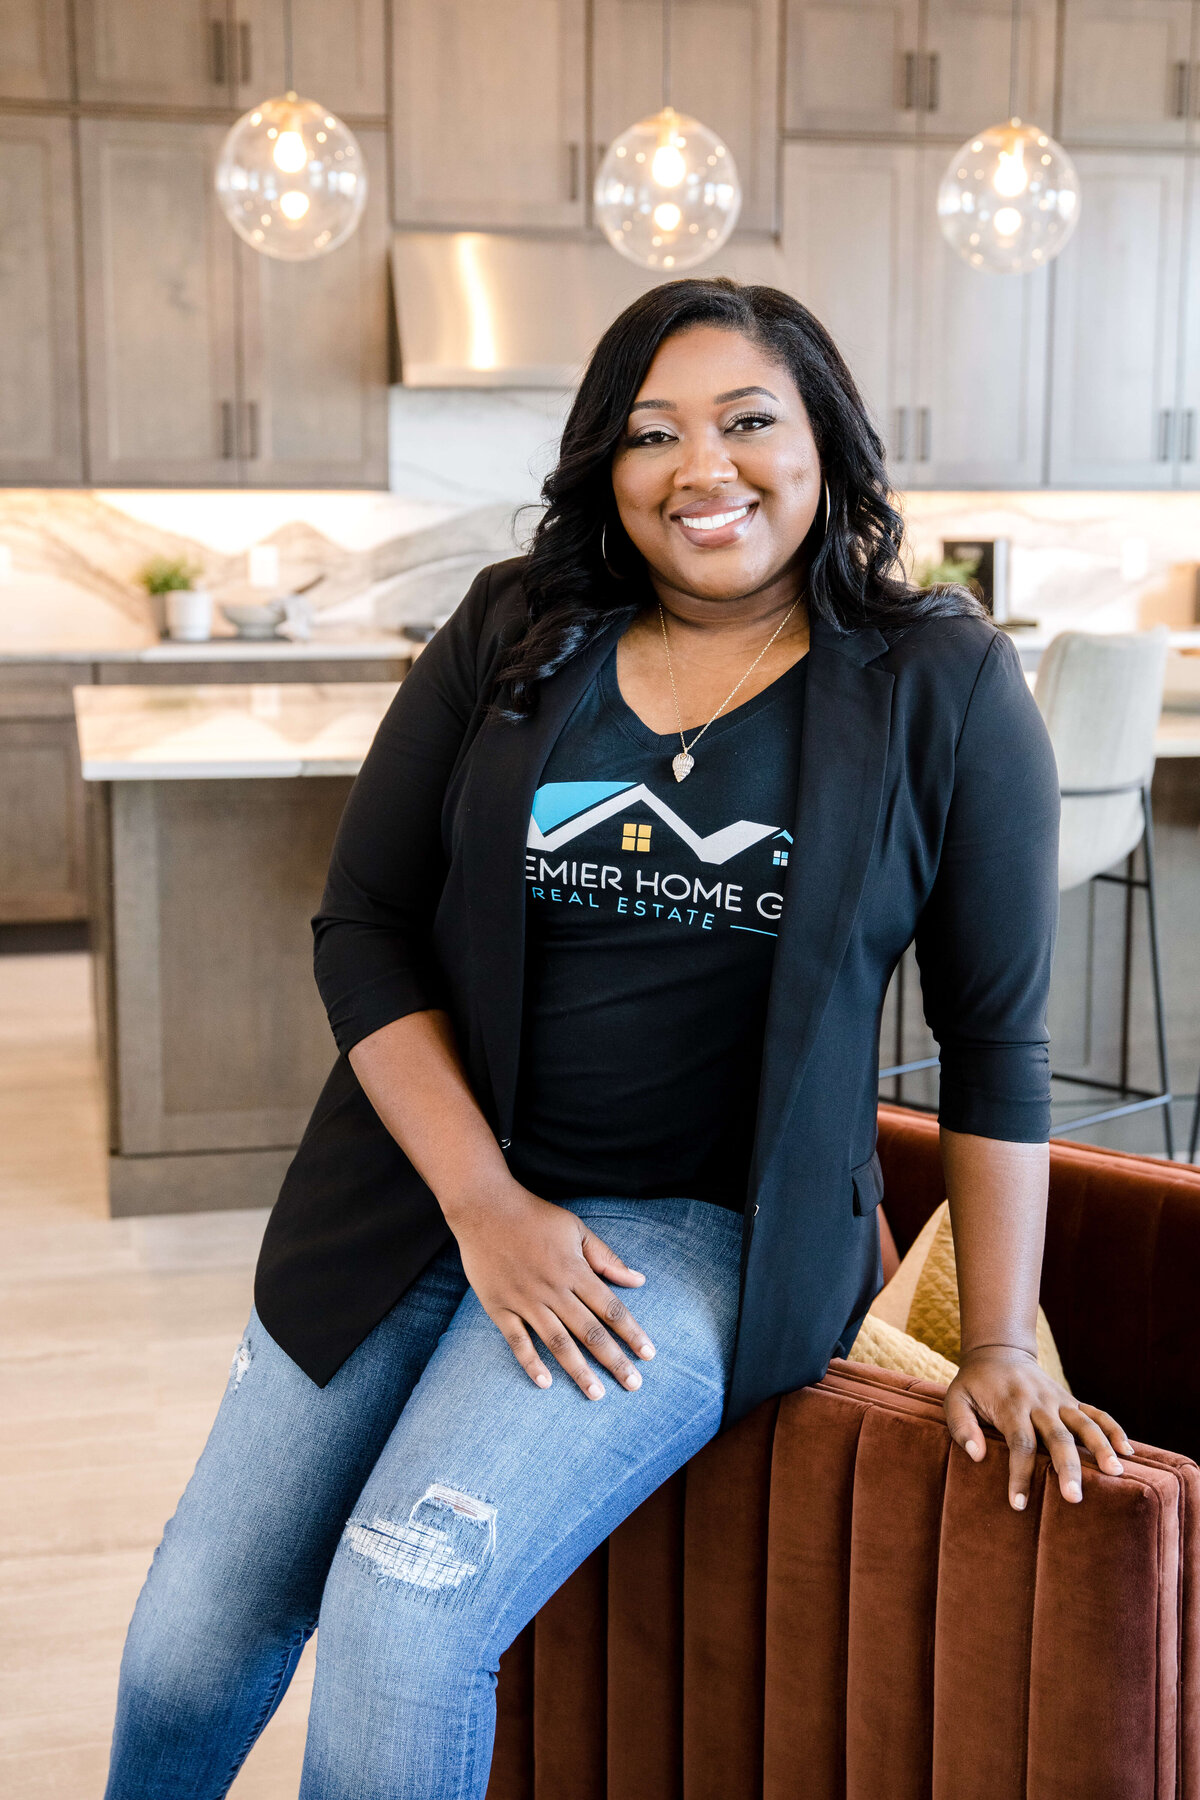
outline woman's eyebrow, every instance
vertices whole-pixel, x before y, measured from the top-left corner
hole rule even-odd
[[[754,395],[761,395],[778,402],[778,396],[765,387],[753,385],[725,392],[714,397],[713,404],[721,405]],[[630,414],[639,410],[676,410],[675,403],[665,399],[645,399],[634,402],[630,408]]]

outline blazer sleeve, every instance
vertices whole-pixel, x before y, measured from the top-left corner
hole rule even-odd
[[[980,665],[956,746],[954,783],[935,881],[915,934],[925,1016],[940,1049],[940,1123],[959,1132],[1012,1141],[1043,1142],[1050,1132],[1050,1069],[1046,1012],[1058,915],[1059,782],[1053,748],[1010,639],[997,631]]]
[[[462,747],[484,681],[480,646],[493,571],[484,570],[456,610],[414,662],[383,719],[352,788],[337,832],[320,909],[313,918],[315,978],[339,1049],[343,1053],[381,1027],[408,1014],[443,1005],[443,986],[432,943],[432,926],[447,871],[440,820],[447,784]]]

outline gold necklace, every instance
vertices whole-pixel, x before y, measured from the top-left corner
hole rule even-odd
[[[798,599],[790,606],[771,636],[737,683],[706,723],[695,734],[690,745],[686,742],[675,681],[663,606],[660,600],[658,607],[670,681],[679,729],[681,749],[671,761],[676,782],[683,782],[694,766],[694,758],[691,752],[698,740],[728,705],[773,644],[799,604]]]

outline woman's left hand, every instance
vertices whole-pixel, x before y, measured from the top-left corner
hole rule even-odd
[[[1133,1454],[1133,1447],[1116,1421],[1102,1409],[1079,1402],[1039,1366],[1031,1352],[998,1344],[963,1353],[958,1374],[946,1392],[944,1408],[951,1435],[974,1461],[982,1461],[988,1445],[979,1421],[993,1425],[1006,1438],[1009,1454],[1009,1502],[1018,1511],[1027,1504],[1039,1438],[1050,1455],[1065,1500],[1078,1503],[1083,1498],[1078,1440],[1106,1474],[1121,1475],[1124,1469],[1116,1453]]]

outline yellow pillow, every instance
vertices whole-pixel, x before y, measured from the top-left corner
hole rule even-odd
[[[901,1332],[905,1332],[956,1365],[961,1353],[960,1320],[954,1245],[948,1203],[944,1200],[921,1231],[895,1274],[872,1303],[869,1315]],[[1054,1378],[1067,1386],[1059,1354],[1043,1310],[1038,1307],[1036,1333],[1039,1365]]]
[[[907,1374],[948,1385],[958,1372],[955,1364],[915,1338],[869,1312],[848,1354],[848,1360]]]

